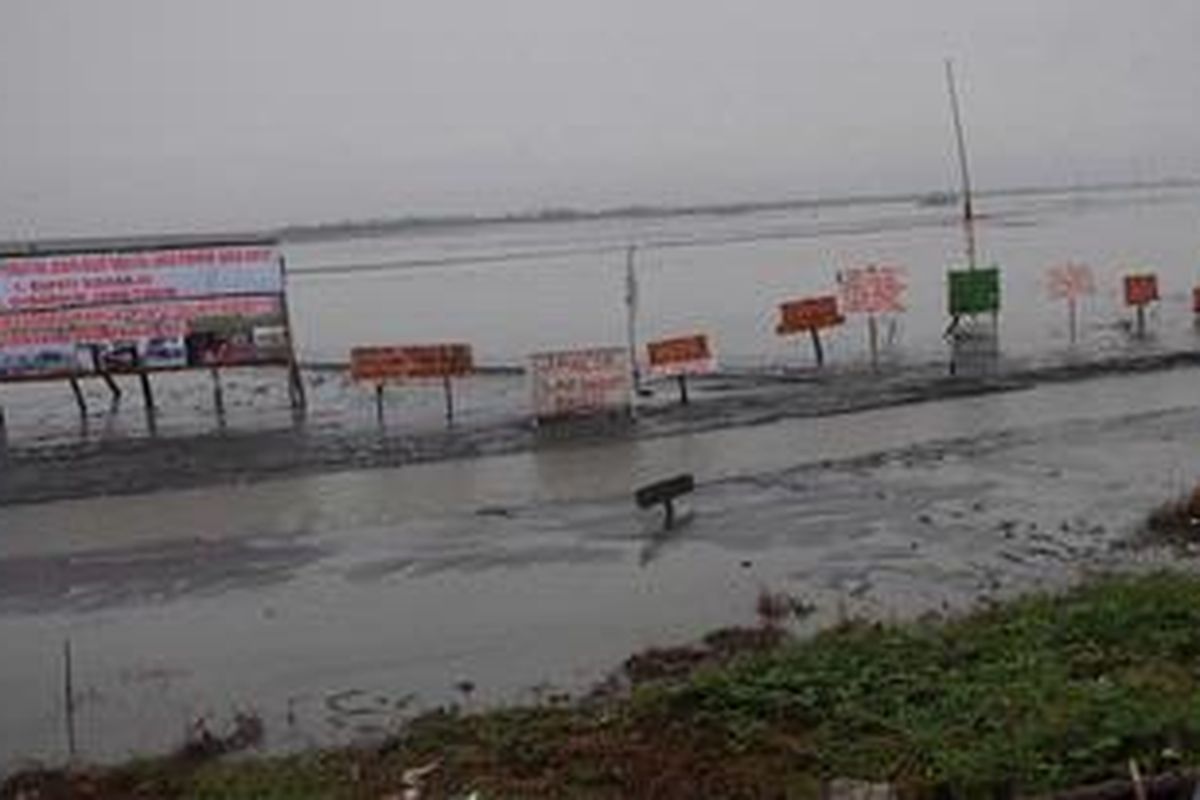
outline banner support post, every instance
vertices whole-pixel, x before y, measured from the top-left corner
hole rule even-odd
[[[210,372],[213,384],[213,394],[214,406],[219,420],[223,423],[225,418],[225,407],[222,383],[219,368],[215,366],[210,369]]]
[[[384,384],[380,382],[375,385],[375,398],[377,422],[382,426],[384,421]]]
[[[88,412],[87,404],[78,380],[75,376],[70,376],[69,381],[80,415],[82,421],[86,423]]]
[[[454,417],[453,398],[451,377],[446,373],[443,378],[445,401],[445,410],[447,426],[450,427],[454,425]]]

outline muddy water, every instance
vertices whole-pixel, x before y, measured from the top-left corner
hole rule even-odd
[[[235,486],[0,508],[0,698],[0,762],[61,755],[60,651],[68,636],[76,652],[81,744],[86,755],[99,758],[162,748],[177,740],[188,720],[252,707],[266,718],[274,746],[371,736],[422,705],[458,699],[453,684],[467,678],[480,687],[468,702],[527,697],[541,683],[577,689],[639,646],[686,640],[716,626],[752,621],[753,598],[762,586],[786,590],[818,603],[815,625],[854,610],[886,616],[970,603],[982,596],[1064,581],[1080,568],[1110,562],[1109,544],[1129,530],[1149,506],[1200,474],[1200,370],[1184,370],[1039,387],[1026,391],[661,438]],[[699,481],[688,524],[670,537],[654,535],[656,520],[633,510],[628,491],[642,480],[692,470]]]
[[[702,330],[711,334],[720,360],[728,366],[809,368],[813,360],[808,342],[774,335],[776,305],[785,299],[835,290],[837,270],[870,262],[896,264],[908,271],[907,313],[883,321],[884,360],[909,369],[945,358],[945,269],[961,261],[962,237],[953,209],[893,202],[747,214],[476,227],[354,239],[285,243],[293,321],[302,360],[344,362],[352,345],[446,340],[471,341],[481,364],[519,365],[534,350],[625,343],[624,268],[626,245],[637,243],[641,338]],[[1001,264],[1003,277],[999,351],[1003,358],[1022,362],[1101,357],[1167,349],[1196,349],[1200,340],[1191,306],[1191,290],[1200,280],[1196,259],[1200,189],[1151,190],[980,199],[983,261]],[[61,384],[6,385],[0,393],[12,441],[48,445],[78,439],[116,439],[147,434],[136,380],[126,380],[123,405],[111,413],[105,386],[88,384],[89,425],[81,429],[71,392]],[[230,373],[225,380],[231,427],[262,430],[289,426],[284,377],[274,374]],[[207,375],[157,376],[160,436],[212,431],[217,427]],[[310,376],[313,421],[350,427],[374,420],[371,393],[336,376]],[[1092,264],[1099,292],[1080,303],[1080,344],[1069,348],[1066,307],[1047,298],[1045,269],[1069,259]],[[469,382],[459,387],[461,420],[490,420],[527,411],[527,389],[519,380]],[[1159,272],[1163,299],[1150,313],[1150,338],[1131,342],[1119,289],[1122,274],[1143,268]],[[439,423],[443,400],[437,387],[416,387],[388,394],[390,418]],[[861,367],[867,359],[866,323],[853,319],[824,338],[830,364]]]

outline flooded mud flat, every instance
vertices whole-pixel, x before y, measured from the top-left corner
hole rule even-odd
[[[1086,572],[1162,562],[1120,546],[1159,503],[1191,486],[1200,472],[1200,413],[1194,409],[1200,370],[1184,369],[1112,376],[816,418],[785,418],[763,424],[402,466],[0,508],[0,635],[6,643],[0,690],[10,701],[0,719],[4,763],[62,756],[61,647],[69,637],[75,652],[80,747],[87,758],[108,759],[169,748],[195,719],[223,720],[250,708],[264,720],[268,747],[283,749],[377,737],[420,709],[447,702],[482,704],[586,690],[629,654],[648,646],[687,642],[715,628],[751,622],[762,590],[784,593],[816,609],[800,626],[801,634],[854,615],[890,619],[965,608],[1032,589],[1063,586]],[[630,492],[642,482],[681,471],[693,472],[699,485],[682,510],[687,523],[666,535],[656,514],[635,509]]]
[[[557,431],[538,428],[528,416],[528,385],[519,371],[460,380],[458,421],[450,427],[444,421],[439,391],[424,387],[392,389],[382,419],[376,413],[371,394],[352,383],[341,369],[308,373],[315,409],[299,417],[282,405],[264,411],[258,404],[286,390],[271,372],[244,372],[226,383],[229,411],[219,420],[213,410],[197,406],[159,413],[151,430],[138,406],[100,408],[72,429],[68,416],[59,416],[52,425],[10,426],[8,445],[0,456],[0,504],[39,502],[103,494],[127,494],[356,469],[376,468],[551,448],[592,446],[610,439],[652,438],[766,424],[788,418],[824,417],[898,405],[1029,389],[1038,385],[1183,368],[1200,364],[1200,354],[1190,350],[1149,350],[1093,359],[1056,357],[1024,362],[1000,360],[969,364],[950,377],[944,363],[887,365],[876,371],[859,367],[773,371],[744,370],[693,379],[692,403],[681,407],[670,382],[654,384],[654,394],[639,399],[634,424],[613,429],[578,427]],[[183,377],[168,396],[187,397],[189,378]]]

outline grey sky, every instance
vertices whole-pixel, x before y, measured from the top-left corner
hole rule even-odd
[[[1200,94],[1200,4],[1192,0],[826,0],[213,0],[0,0],[0,236],[222,228],[408,213],[511,210],[550,205],[598,206],[636,202],[691,202],[939,187],[954,180],[941,60],[952,55],[960,72],[973,161],[980,186],[1199,174]]]

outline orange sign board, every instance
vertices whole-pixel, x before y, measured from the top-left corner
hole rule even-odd
[[[1146,274],[1128,275],[1124,278],[1125,303],[1129,306],[1144,306],[1159,299],[1157,276],[1151,272]]]
[[[471,345],[465,344],[435,344],[431,345],[383,347],[356,347],[351,350],[351,374],[354,380],[379,383],[399,380],[455,377],[470,374],[474,369]]]
[[[677,337],[647,343],[650,371],[653,376],[670,377],[711,373],[715,368],[715,360],[709,346],[708,337],[703,334]]]
[[[838,326],[845,321],[838,308],[838,300],[835,294],[786,302],[780,305],[780,321],[777,327],[777,333],[783,335]]]

